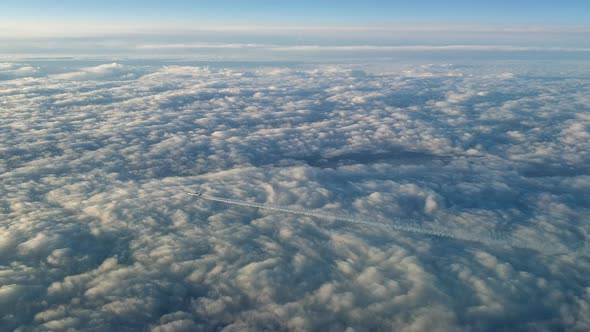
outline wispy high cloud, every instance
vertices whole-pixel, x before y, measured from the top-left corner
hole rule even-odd
[[[297,25],[290,24],[280,25],[228,25],[152,24],[110,24],[86,22],[70,23],[40,22],[33,22],[4,20],[0,25],[2,29],[0,37],[4,38],[43,37],[69,37],[144,34],[160,35],[165,34],[172,34],[179,35],[203,32],[247,33],[271,34],[284,33],[342,33],[346,34],[355,33],[395,33],[421,32],[470,33],[529,33],[533,34],[562,33],[585,34],[590,33],[590,26],[584,25],[460,25],[445,24],[431,25],[420,24],[386,25]]]
[[[381,53],[385,52],[480,51],[512,52],[516,51],[544,53],[576,53],[587,52],[590,47],[589,43],[590,27],[575,25],[522,25],[426,25],[422,24],[388,25],[231,25],[183,24],[110,24],[87,22],[69,23],[8,21],[0,21],[0,40],[3,45],[0,56],[12,54],[18,57],[29,56],[96,56],[100,55],[117,56],[185,56],[197,53],[202,57],[225,57],[242,58],[248,55],[254,58],[286,57],[285,51],[318,53],[370,52]],[[569,54],[570,58],[580,56]],[[242,52],[246,48],[250,52]]]
[[[276,45],[252,44],[243,44],[237,43],[227,44],[205,43],[177,43],[175,44],[148,44],[136,46],[139,49],[152,49],[156,50],[161,49],[192,49],[196,50],[201,49],[256,49],[270,51],[293,52],[400,52],[420,52],[443,51],[483,51],[506,52],[590,52],[590,48],[578,47],[541,47],[521,46],[499,45],[406,45],[402,46],[366,45],[353,45],[333,46],[311,45],[284,46]]]

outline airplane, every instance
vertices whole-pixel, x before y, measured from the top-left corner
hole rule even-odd
[[[187,194],[192,196],[196,196],[198,197],[202,195],[202,192],[198,191],[197,191],[193,193],[187,193]]]

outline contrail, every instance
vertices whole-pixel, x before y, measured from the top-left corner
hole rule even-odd
[[[366,225],[388,227],[398,231],[407,232],[439,237],[444,237],[459,240],[498,246],[507,246],[544,252],[548,249],[546,246],[541,247],[536,245],[516,243],[508,236],[504,234],[495,232],[489,237],[453,232],[436,228],[410,225],[394,221],[390,223],[362,220],[347,216],[329,214],[289,208],[284,206],[263,204],[234,199],[212,196],[204,194],[200,192],[188,193],[188,195],[195,196],[206,200],[220,202],[228,204],[255,208],[286,213],[308,216],[317,218],[344,221],[345,222]]]

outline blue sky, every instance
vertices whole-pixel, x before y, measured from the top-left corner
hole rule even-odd
[[[548,0],[507,0],[485,1],[453,0],[447,1],[425,0],[412,1],[368,0],[360,1],[342,0],[314,1],[310,0],[290,1],[276,1],[266,0],[244,1],[231,0],[203,1],[175,0],[169,1],[140,0],[122,1],[109,0],[95,1],[81,1],[65,0],[58,3],[40,0],[14,1],[2,5],[2,13],[0,17],[4,20],[39,20],[44,21],[57,20],[77,22],[90,20],[96,22],[136,22],[140,23],[169,22],[202,22],[220,24],[275,24],[279,23],[300,24],[324,24],[357,25],[401,23],[468,24],[587,24],[590,20],[590,2],[581,0],[552,1]]]
[[[36,0],[9,1],[0,7],[0,54],[14,54],[49,53],[70,54],[102,52],[109,54],[134,54],[138,52],[179,54],[183,52],[193,54],[199,44],[246,44],[302,46],[391,46],[425,45],[438,46],[459,45],[479,45],[544,48],[577,49],[590,50],[590,5],[588,1],[574,0],[552,1],[545,0],[451,1],[419,0],[414,1],[376,0],[279,1],[265,0],[243,1],[230,0],[202,1],[174,0],[164,1],[146,0],[117,1],[113,0],[91,1],[66,0],[55,2]],[[235,45],[227,46],[222,48],[235,51]],[[199,52],[211,51],[209,45]]]

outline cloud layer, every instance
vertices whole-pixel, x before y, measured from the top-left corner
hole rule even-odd
[[[0,134],[0,325],[12,330],[131,330],[178,331],[349,330],[451,331],[464,330],[589,330],[590,295],[588,247],[590,204],[590,70],[585,63],[551,67],[541,64],[447,64],[258,66],[245,64],[200,66],[148,64],[140,62],[54,65],[22,62],[0,64],[0,115],[3,125]],[[322,213],[343,214],[384,223],[395,221],[416,227],[435,227],[473,236],[504,238],[537,249],[529,250],[399,232],[391,229],[227,205],[185,195],[196,189],[213,195]]]

